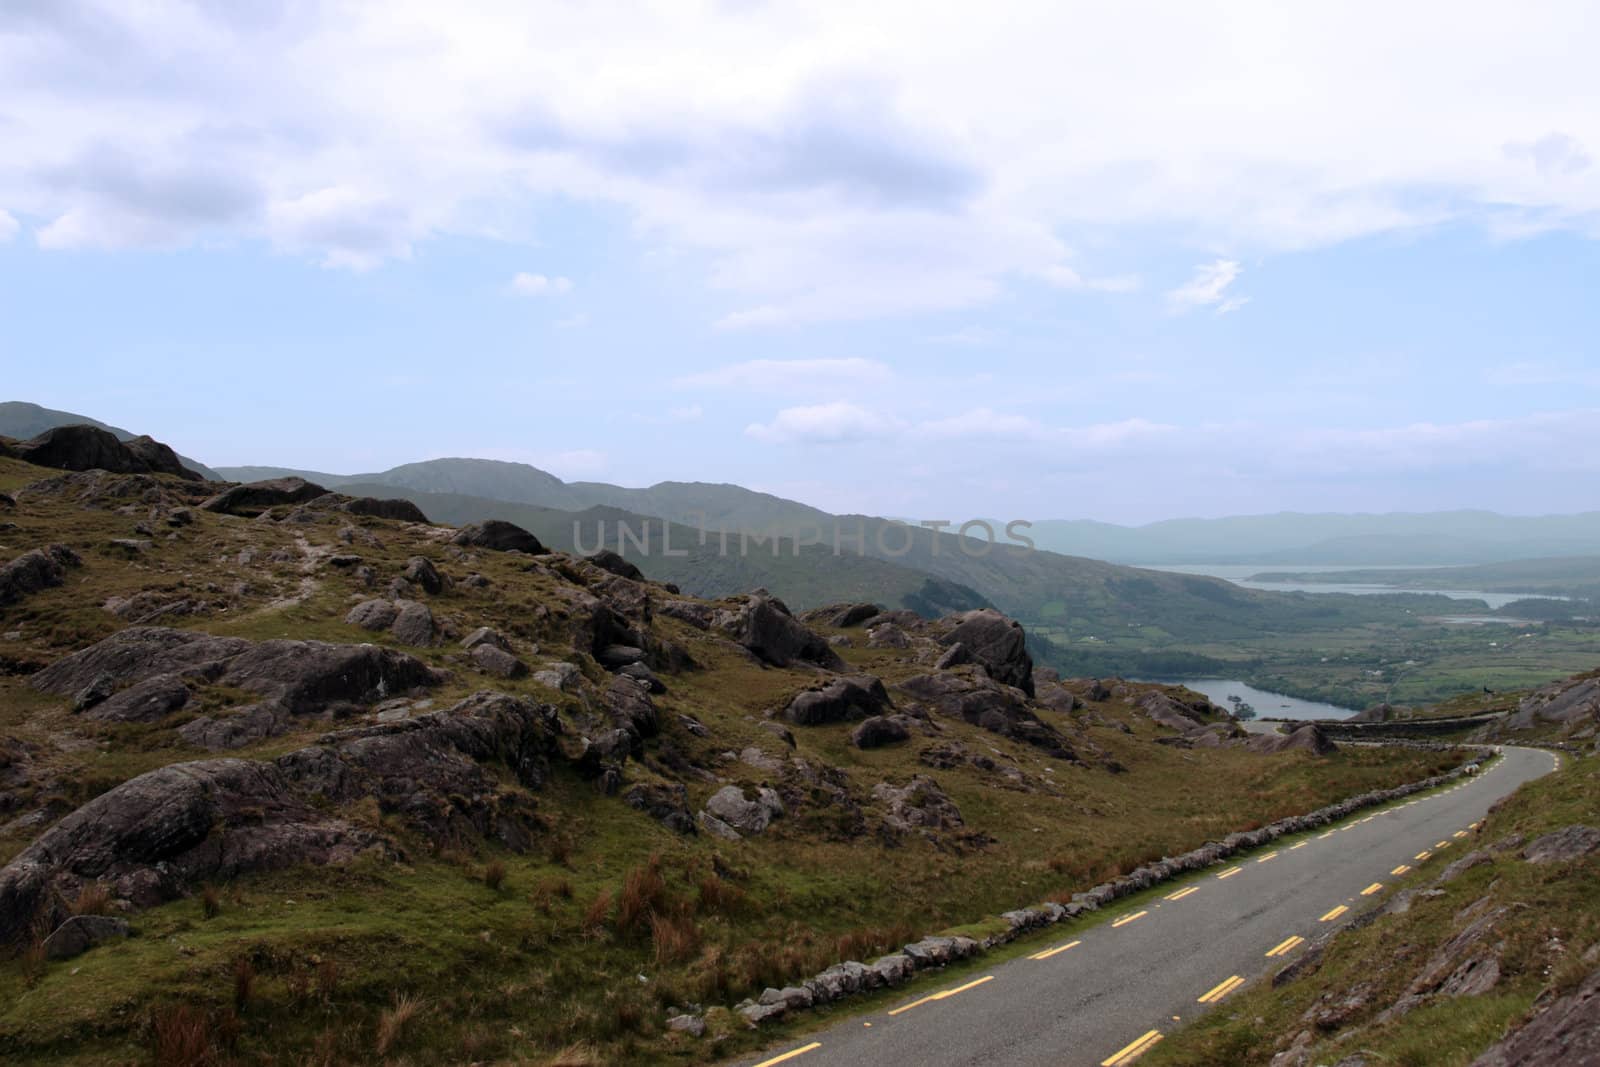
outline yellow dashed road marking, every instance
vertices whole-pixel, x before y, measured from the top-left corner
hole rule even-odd
[[[1142,910],[1133,914],[1125,916],[1116,920],[1112,923],[1112,927],[1116,928],[1124,926],[1138,920],[1149,913],[1146,911]]]
[[[989,975],[958,987],[930,995],[921,999],[888,1012],[892,1016],[908,1011],[914,1008],[928,1003],[942,1000],[978,986],[992,980],[995,976]]]
[[[1258,864],[1267,862],[1275,858],[1280,854],[1276,851],[1275,851],[1260,858],[1256,861]]]
[[[807,1045],[762,1062],[754,1067],[770,1067],[793,1059],[821,1046],[819,1041]]]
[[[1454,837],[1459,839],[1468,836],[1468,832],[1464,830],[1455,832]]]
[[[1132,1062],[1161,1040],[1163,1035],[1158,1030],[1151,1030],[1146,1033],[1105,1060],[1101,1061],[1101,1067],[1119,1067]]]
[[[1416,855],[1414,858],[1419,861],[1424,861],[1431,857],[1432,852],[1425,850]]]
[[[1288,851],[1292,851],[1297,850],[1306,846],[1310,842],[1306,841],[1301,841],[1301,842],[1291,847]]]
[[[1082,943],[1076,940],[1064,945],[1037,953],[1028,958],[1035,960],[1045,960],[1062,953]]]
[[[1347,905],[1339,905],[1320,917],[1319,921],[1324,922],[1329,922],[1335,920],[1350,910]]]
[[[1302,937],[1298,936],[1292,936],[1264,954],[1270,958],[1285,955],[1306,940]]]
[[[1397,876],[1402,875],[1410,871],[1411,869],[1409,865],[1402,864],[1393,869],[1390,873]]]
[[[1361,891],[1361,895],[1366,896],[1374,894],[1382,890],[1383,886],[1382,883],[1375,882],[1370,885]]]
[[[1168,901],[1175,901],[1180,900],[1198,891],[1198,887],[1192,886],[1175,892],[1163,898]]]
[[[1236,866],[1228,870],[1220,873],[1216,876],[1219,880],[1228,878],[1240,873],[1243,867]]]
[[[1230,993],[1244,984],[1244,979],[1239,976],[1231,976],[1200,997],[1197,1002],[1202,1004],[1218,1002]]]

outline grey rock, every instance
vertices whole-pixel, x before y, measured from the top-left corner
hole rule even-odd
[[[428,605],[419,601],[402,601],[398,603],[399,611],[389,630],[397,641],[416,647],[429,647],[434,643],[435,629],[433,614]]]
[[[158,674],[145,679],[88,708],[83,714],[85,718],[110,722],[153,722],[185,706],[192,695],[184,680],[176,674]]]
[[[494,676],[506,679],[513,679],[526,676],[529,672],[527,664],[502,648],[492,644],[484,643],[472,648],[471,657],[478,668]]]
[[[738,841],[743,839],[743,835],[725,822],[703,810],[697,815],[696,820],[699,827],[713,836],[730,841]]]
[[[47,957],[52,960],[61,960],[73,958],[109,941],[123,939],[130,935],[130,927],[126,920],[120,918],[94,915],[77,915],[64,920],[46,939],[43,946]]]
[[[835,679],[820,689],[807,690],[793,697],[784,712],[784,718],[793,723],[807,726],[862,719],[883,713],[893,707],[880,679],[869,675],[859,675]]]
[[[375,632],[389,629],[399,614],[399,608],[393,601],[379,598],[365,601],[355,606],[345,617],[345,622]]]
[[[417,505],[406,499],[381,499],[370,497],[350,498],[339,505],[341,510],[350,514],[374,517],[399,521],[427,524],[429,520]]]
[[[774,819],[784,814],[784,807],[775,790],[765,787],[758,789],[756,799],[747,799],[744,790],[737,786],[727,786],[717,791],[705,804],[706,813],[742,834],[758,834],[764,831]]]
[[[81,566],[81,558],[71,549],[61,544],[52,544],[22,554],[0,568],[0,605],[18,602],[25,597],[64,583],[66,568]]]
[[[896,716],[874,716],[863,721],[851,732],[851,743],[861,749],[870,749],[905,741],[911,737],[907,725],[909,720]]]
[[[573,664],[562,662],[547,663],[532,675],[533,680],[549,688],[568,692],[581,684],[583,676],[581,671]]]
[[[587,562],[617,576],[641,582],[645,577],[638,567],[616,552],[609,549],[602,549],[595,553],[584,557]]]
[[[695,1038],[700,1038],[705,1034],[706,1026],[703,1018],[696,1015],[683,1014],[667,1019],[668,1030],[686,1033]]]
[[[431,561],[421,556],[414,556],[409,559],[402,573],[404,578],[415,585],[419,586],[429,595],[436,595],[444,591],[446,582]]]
[[[25,461],[40,466],[72,471],[100,470],[122,474],[168,474],[190,481],[202,481],[201,475],[187,468],[169,447],[145,435],[124,441],[105,429],[85,424],[57,426],[29,440],[12,446],[13,455]]]
[[[784,668],[796,662],[808,663],[831,670],[844,670],[844,663],[826,640],[793,618],[781,601],[758,594],[750,594],[740,608],[717,620],[722,629],[764,663]]]
[[[461,643],[463,648],[470,651],[483,644],[487,644],[506,651],[511,651],[508,641],[497,631],[487,626],[480,626],[467,636]]]
[[[1532,863],[1539,864],[1566,862],[1585,857],[1600,849],[1600,830],[1582,825],[1573,825],[1540,837],[1528,844],[1522,851],[1523,858]]]
[[[623,794],[624,801],[632,807],[648,815],[680,834],[691,835],[696,834],[696,822],[688,807],[686,788],[681,784],[654,784],[640,783],[632,786]]]
[[[276,506],[298,504],[326,495],[326,489],[297,477],[288,477],[236,485],[208,499],[200,505],[202,510],[246,516],[258,515]]]
[[[1025,633],[1019,623],[992,609],[980,609],[954,616],[955,624],[941,639],[945,645],[963,644],[971,656],[997,681],[1020,689],[1029,696],[1034,695],[1033,662],[1027,650]]]
[[[453,544],[496,551],[513,551],[536,555],[546,554],[546,549],[536,537],[520,527],[502,520],[491,519],[463,527],[452,539]]]

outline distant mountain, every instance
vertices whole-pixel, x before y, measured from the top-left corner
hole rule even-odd
[[[28,402],[10,401],[0,403],[0,435],[25,441],[56,427],[69,425],[86,424],[107,430],[122,440],[130,440],[138,435],[87,416],[50,409]],[[179,455],[182,464],[209,480],[224,480],[217,472],[193,459]]]
[[[381,483],[341,482],[339,491],[353,495],[399,496],[415,503],[434,521],[460,525],[489,518],[501,518],[524,527],[550,547],[573,552],[594,552],[602,543],[615,550],[623,525],[644,545],[624,539],[625,556],[653,579],[674,584],[694,595],[715,597],[764,587],[798,611],[838,602],[869,602],[911,610],[930,617],[992,605],[977,591],[906,566],[848,553],[835,558],[829,547],[818,545],[795,547],[792,541],[761,545],[758,551],[740,553],[737,542],[725,553],[716,535],[703,537],[699,529],[613,508],[600,507],[574,512],[450,493],[435,493]]]
[[[1576,599],[1600,601],[1600,555],[1527,559],[1459,567],[1438,567],[1422,569],[1392,569],[1297,573],[1267,572],[1253,577],[1263,580],[1328,583],[1382,584],[1418,591],[1461,589],[1475,589],[1489,592],[1571,597]]]
[[[1526,517],[1467,510],[1435,513],[1323,514],[1286,513],[1207,519],[1175,519],[1130,528],[1085,520],[1046,520],[1035,523],[1030,533],[1040,548],[1127,563],[1290,563],[1311,565],[1462,564],[1548,556],[1577,555],[1600,551],[1600,512]]]

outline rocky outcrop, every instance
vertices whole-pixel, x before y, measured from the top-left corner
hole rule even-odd
[[[95,915],[76,915],[68,918],[45,939],[43,946],[47,959],[62,960],[76,957],[103,943],[126,938],[131,932],[126,920],[115,917]]]
[[[1534,864],[1563,863],[1583,858],[1600,850],[1600,830],[1582,825],[1573,825],[1542,836],[1529,843],[1522,851],[1523,858]]]
[[[836,628],[849,628],[858,626],[882,614],[883,610],[877,605],[869,603],[831,604],[830,605],[805,612],[801,617],[802,621],[811,625],[821,625]]]
[[[245,516],[255,516],[273,507],[303,503],[325,495],[327,491],[322,487],[298,477],[286,477],[236,485],[204,501],[200,506],[207,511]]]
[[[780,600],[759,594],[750,594],[739,608],[721,612],[715,620],[716,625],[763,662],[775,667],[786,667],[797,662],[806,663],[836,671],[844,669],[844,663],[826,640],[796,620]]]
[[[529,675],[529,668],[527,664],[505,649],[497,645],[489,643],[480,643],[471,649],[470,655],[477,668],[493,676],[504,679],[515,679]]]
[[[863,721],[851,732],[851,743],[856,747],[863,750],[876,748],[909,740],[912,720],[904,716],[880,716],[870,717]]]
[[[42,918],[53,923],[63,920],[62,904],[89,882],[100,881],[133,907],[149,906],[181,895],[197,882],[292,865],[338,863],[372,847],[397,848],[377,831],[339,817],[337,806],[371,796],[380,808],[438,843],[478,834],[520,851],[539,833],[530,798],[502,787],[496,767],[508,767],[520,787],[538,791],[548,779],[552,761],[560,759],[561,722],[554,708],[499,693],[479,693],[442,712],[324,735],[317,743],[268,762],[222,758],[167,766],[121,784],[63,818],[0,871],[0,944],[15,944]]]
[[[1475,1059],[1470,1067],[1593,1067],[1600,1064],[1600,1027],[1595,1024],[1600,1015],[1600,968],[1589,974],[1574,991],[1538,1005],[1530,1020]]]
[[[935,831],[960,828],[965,825],[960,810],[932,779],[916,774],[906,786],[897,787],[887,782],[880,783],[872,789],[872,798],[884,806],[883,826],[890,836],[898,836],[915,830],[930,833]]]
[[[782,714],[786,720],[797,725],[810,726],[863,719],[884,713],[893,707],[881,680],[869,675],[860,675],[834,679],[821,688],[806,690],[792,698]]]
[[[184,466],[173,450],[145,435],[124,442],[107,430],[88,425],[68,425],[53,428],[28,441],[16,444],[11,451],[18,458],[35,465],[71,471],[101,470],[122,474],[166,474],[190,481],[203,481],[202,476]]]
[[[452,543],[460,546],[480,548],[493,551],[520,552],[532,555],[544,555],[548,551],[535,536],[522,528],[504,520],[491,519],[463,526],[452,539]]]
[[[1589,720],[1600,720],[1600,678],[1582,678],[1554,683],[1536,690],[1521,701],[1516,712],[1506,720],[1505,727],[1511,730],[1529,729],[1542,723],[1570,725]]]
[[[636,581],[644,581],[644,576],[640,569],[617,552],[607,549],[602,549],[597,552],[584,557],[587,562],[617,576]]]
[[[315,714],[337,704],[367,704],[440,682],[438,674],[424,663],[404,653],[371,645],[344,645],[315,641],[273,640],[259,643],[161,627],[130,627],[36,672],[30,683],[40,691],[63,697],[102,689],[103,703],[93,700],[79,701],[99,717],[124,719],[157,713],[152,709],[180,707],[187,700],[177,690],[212,684],[249,691],[295,715]]]
[[[15,603],[27,596],[64,583],[66,568],[81,566],[81,559],[73,550],[61,544],[51,544],[22,554],[0,568],[0,605]]]
[[[773,820],[786,812],[783,803],[776,790],[766,787],[758,789],[754,798],[749,798],[741,787],[729,785],[719,790],[707,800],[702,816],[708,816],[741,835],[759,834],[766,830]]]
[[[992,609],[980,609],[952,617],[956,624],[939,640],[947,646],[962,645],[966,655],[981,665],[991,678],[1021,690],[1030,697],[1034,695],[1033,662],[1027,650],[1025,633],[1020,623]]]
[[[652,784],[640,783],[629,788],[623,795],[624,801],[632,807],[650,816],[680,834],[691,835],[696,834],[696,823],[688,807],[686,788],[680,784]]]
[[[429,522],[428,518],[414,502],[402,499],[382,499],[370,497],[360,497],[345,500],[338,505],[339,510],[355,515],[425,524]]]
[[[1309,722],[1296,727],[1286,734],[1251,734],[1245,745],[1252,751],[1265,754],[1275,754],[1298,751],[1320,756],[1338,751],[1338,747],[1325,734],[1318,724]]]
[[[1040,720],[1029,707],[1024,692],[966,668],[959,671],[944,671],[912,677],[900,683],[900,689],[944,715],[959,719],[989,731],[1033,746],[1056,758],[1073,761],[1076,756],[1063,734]]]

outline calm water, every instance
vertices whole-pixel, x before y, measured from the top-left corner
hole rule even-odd
[[[1310,719],[1342,719],[1354,714],[1354,710],[1330,704],[1307,700],[1259,689],[1236,680],[1218,679],[1159,679],[1166,684],[1182,685],[1205,696],[1220,707],[1229,708],[1228,696],[1235,695],[1253,706],[1258,716],[1264,718]]]
[[[1249,580],[1251,575],[1266,572],[1329,573],[1356,570],[1404,570],[1433,569],[1409,566],[1270,565],[1233,565],[1217,564],[1173,565],[1146,565],[1149,569],[1222,578],[1242,587],[1266,591],[1320,593],[1342,593],[1358,595],[1405,593],[1431,594],[1462,600],[1482,600],[1492,611],[1519,599],[1559,599],[1526,594],[1497,593],[1475,590],[1416,590],[1381,584],[1343,584],[1331,582],[1262,582]]]

